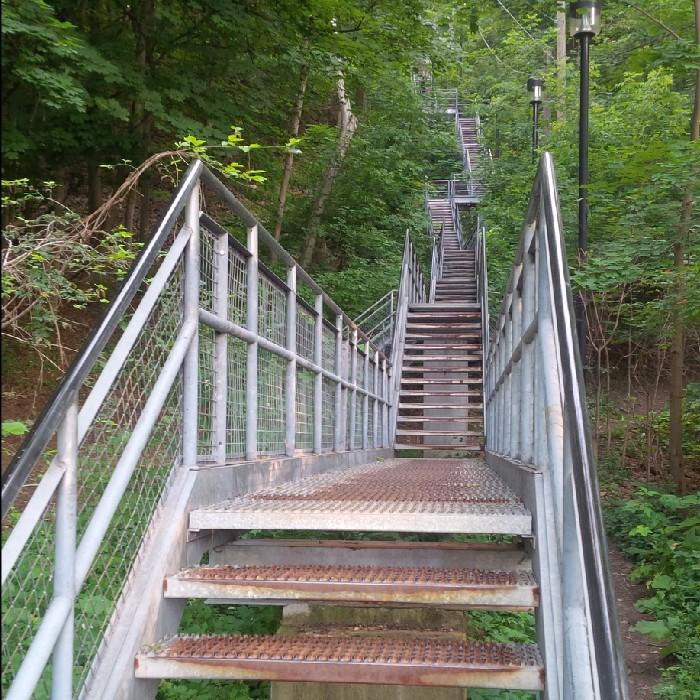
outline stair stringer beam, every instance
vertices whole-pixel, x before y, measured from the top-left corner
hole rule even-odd
[[[532,515],[533,539],[532,564],[534,573],[540,587],[540,604],[535,613],[538,644],[545,662],[546,680],[544,695],[545,700],[574,700],[563,695],[564,661],[564,624],[561,591],[561,566],[554,514],[554,503],[551,480],[547,478],[547,472],[503,457],[487,450],[485,456],[486,462],[523,501]],[[580,700],[588,697],[581,695]]]

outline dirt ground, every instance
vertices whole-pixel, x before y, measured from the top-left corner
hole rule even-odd
[[[654,640],[630,629],[639,621],[648,618],[637,610],[633,605],[637,600],[648,595],[645,586],[630,581],[629,576],[632,566],[624,556],[610,540],[608,546],[610,569],[613,578],[619,619],[630,688],[630,697],[636,700],[654,700],[653,687],[659,683],[661,679],[659,670],[663,663],[659,653],[660,647]]]

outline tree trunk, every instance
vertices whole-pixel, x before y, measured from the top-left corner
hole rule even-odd
[[[680,310],[684,300],[684,286],[683,275],[685,264],[684,248],[686,239],[689,234],[693,205],[693,193],[689,188],[683,199],[678,234],[673,246],[674,264],[676,271],[676,291],[677,299],[673,309],[673,332],[671,353],[669,444],[670,476],[682,494],[686,489],[682,449],[683,429],[683,409],[685,350],[685,329],[683,316]],[[690,140],[694,141],[700,138],[700,68],[696,72],[693,110],[690,125]],[[700,46],[700,0],[694,0],[695,16],[695,37],[696,45]]]
[[[357,127],[357,119],[352,112],[350,101],[345,92],[344,80],[341,74],[337,80],[336,86],[339,103],[338,119],[340,131],[336,152],[325,172],[315,200],[313,204],[309,224],[309,231],[301,258],[302,267],[308,266],[312,260],[316,245],[320,224],[328,197]]]
[[[278,203],[275,224],[273,233],[275,240],[280,241],[287,195],[293,167],[294,159],[294,154],[290,152],[286,154],[282,178],[278,198]],[[299,86],[292,115],[291,124],[291,135],[296,138],[299,133],[300,124],[309,72],[309,64],[303,64],[300,71]],[[308,42],[305,42],[305,48],[308,48]]]

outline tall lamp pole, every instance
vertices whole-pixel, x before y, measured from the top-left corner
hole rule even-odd
[[[588,237],[588,214],[587,187],[589,183],[589,166],[588,162],[589,132],[589,51],[591,39],[600,32],[601,0],[578,0],[569,4],[569,27],[571,36],[578,40],[580,48],[580,103],[579,126],[579,162],[578,253],[579,264],[583,263],[587,257]],[[584,364],[586,355],[586,336],[587,332],[584,301],[581,295],[577,300],[576,311],[577,331],[581,360]]]
[[[532,162],[535,162],[539,139],[539,111],[542,100],[542,94],[544,83],[543,79],[535,77],[530,77],[527,82],[527,87],[530,98],[530,103],[533,108],[532,143]]]

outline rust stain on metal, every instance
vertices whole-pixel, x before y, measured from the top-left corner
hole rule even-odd
[[[388,637],[285,636],[233,636],[179,637],[165,642],[158,650],[145,652],[142,657],[146,662],[139,673],[139,677],[157,677],[166,670],[174,677],[261,678],[284,680],[348,683],[353,682],[437,686],[474,685],[484,687],[507,687],[538,690],[542,688],[542,662],[537,648],[529,645],[468,642],[455,640],[415,639]]]
[[[526,572],[512,571],[496,571],[477,569],[398,567],[349,566],[339,565],[304,565],[282,566],[273,565],[237,566],[225,565],[221,566],[200,567],[187,570],[178,576],[181,580],[215,581],[226,582],[285,582],[362,583],[423,585],[497,587],[524,585],[534,585],[534,580]]]
[[[188,569],[171,578],[170,597],[191,597],[233,599],[304,600],[313,601],[407,603],[431,605],[461,605],[465,607],[527,609],[535,608],[534,589],[536,585],[531,573],[524,571],[497,571],[476,569],[323,565],[301,565],[279,566],[272,565],[238,566],[225,565]]]
[[[489,488],[488,472],[476,469],[459,461],[434,459],[436,460],[407,460],[377,470],[364,472],[339,481],[302,491],[264,491],[250,494],[251,499],[267,501],[362,501],[391,502],[512,504],[519,503],[518,499],[495,489]]]

